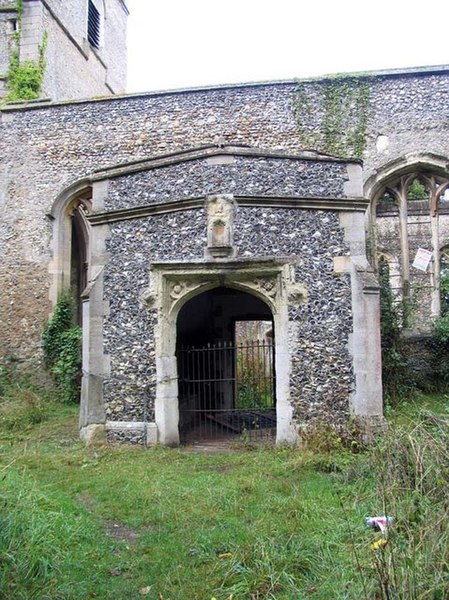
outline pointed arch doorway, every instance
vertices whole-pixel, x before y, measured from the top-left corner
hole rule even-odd
[[[179,434],[181,443],[222,441],[235,439],[268,440],[275,439],[276,431],[275,365],[274,348],[274,328],[273,315],[268,305],[260,299],[249,293],[229,287],[216,287],[193,297],[184,304],[177,317],[176,355],[177,359],[179,414]]]

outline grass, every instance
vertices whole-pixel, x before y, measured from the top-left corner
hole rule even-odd
[[[324,599],[379,598],[449,598],[448,536],[445,530],[448,513],[448,470],[445,421],[447,396],[425,398],[427,418],[422,416],[419,406],[405,405],[392,416],[395,430],[370,451],[353,456],[345,452],[321,453],[291,449],[257,449],[210,455],[189,454],[177,449],[118,447],[95,451],[86,449],[78,440],[76,406],[59,405],[46,395],[39,418],[30,416],[42,395],[38,390],[9,383],[0,399],[0,598],[18,600],[136,599],[145,597],[154,600]],[[373,550],[370,544],[381,536],[364,527],[364,517],[386,511],[397,519],[386,549]]]

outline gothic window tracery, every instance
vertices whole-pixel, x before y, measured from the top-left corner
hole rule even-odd
[[[391,257],[388,263],[397,265],[395,277],[391,282],[401,300],[413,304],[415,312],[414,321],[406,325],[413,328],[428,328],[430,322],[428,318],[437,316],[441,313],[440,280],[441,259],[440,250],[449,240],[449,179],[445,176],[421,169],[416,169],[389,179],[378,191],[374,199],[373,221],[375,245],[377,257],[376,262],[378,267],[379,254],[386,253]],[[415,261],[421,249],[427,251],[429,260],[426,268],[418,268]]]
[[[50,297],[54,305],[61,293],[70,289],[77,303],[77,317],[80,325],[82,320],[82,313],[81,309],[83,296],[89,280],[89,266],[91,226],[87,218],[92,209],[92,188],[88,186],[79,186],[75,190],[70,188],[62,193],[56,200],[48,216],[53,223],[53,257],[50,267],[50,271],[53,275]]]

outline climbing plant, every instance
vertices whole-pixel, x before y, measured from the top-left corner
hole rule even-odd
[[[17,0],[16,5],[18,27],[13,37],[14,49],[11,54],[7,77],[7,85],[8,93],[5,98],[5,102],[22,101],[36,99],[40,96],[42,89],[42,85],[45,72],[46,62],[45,56],[47,45],[48,32],[45,32],[39,47],[39,58],[37,62],[32,60],[24,61],[20,61],[19,50],[21,25],[23,10],[23,0]]]
[[[370,95],[370,87],[366,80],[359,77],[338,77],[328,81],[323,84],[320,100],[321,107],[317,106],[317,98],[311,97],[311,83],[298,82],[294,97],[293,106],[299,137],[305,146],[327,153],[339,156],[361,158],[365,149]],[[319,123],[316,119],[321,112],[321,124],[319,128],[312,122]]]
[[[45,364],[61,393],[61,401],[66,402],[75,402],[79,401],[81,370],[81,329],[75,322],[75,302],[71,293],[65,292],[60,296],[52,316],[46,326],[43,333],[43,348]]]

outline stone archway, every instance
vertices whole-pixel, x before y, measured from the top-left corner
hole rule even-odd
[[[305,289],[292,281],[288,261],[234,261],[230,262],[190,263],[185,265],[162,263],[152,264],[151,287],[144,296],[143,301],[150,308],[157,311],[157,324],[155,330],[156,362],[156,386],[155,419],[158,431],[158,441],[164,445],[179,445],[179,400],[178,373],[176,353],[177,321],[179,312],[184,304],[197,295],[217,287],[232,288],[249,293],[262,300],[271,311],[276,332],[275,353],[276,387],[277,443],[292,443],[297,441],[297,431],[293,419],[293,411],[290,401],[290,388],[289,384],[290,362],[288,343],[288,300],[300,301],[305,298]]]
[[[102,377],[92,374],[92,364],[96,365],[101,374],[105,371],[98,357],[101,344],[98,337],[100,328],[92,326],[94,314],[89,305],[93,304],[98,314],[97,321],[103,320],[102,289],[92,290],[96,278],[101,271],[98,267],[93,270],[91,266],[93,234],[89,218],[92,212],[93,194],[93,187],[91,182],[85,179],[77,182],[62,191],[56,199],[48,216],[53,222],[52,251],[52,259],[49,265],[49,271],[53,277],[50,289],[50,301],[54,307],[62,291],[71,290],[77,304],[77,319],[83,330],[82,341],[82,375],[80,405],[80,425],[82,438],[88,439],[86,427],[91,425],[104,427],[104,409],[102,395]]]

